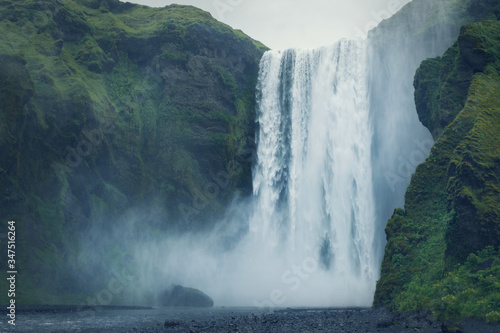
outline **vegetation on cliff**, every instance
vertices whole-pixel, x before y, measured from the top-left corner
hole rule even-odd
[[[0,7],[0,154],[0,221],[16,220],[18,236],[17,250],[20,269],[17,300],[22,303],[62,303],[75,301],[59,297],[80,291],[80,268],[86,265],[85,256],[78,256],[79,237],[98,225],[100,230],[113,229],[122,214],[134,207],[142,207],[141,228],[166,232],[173,229],[204,228],[210,216],[218,215],[238,192],[251,192],[251,167],[254,132],[254,95],[260,57],[266,49],[263,45],[213,19],[210,14],[193,7],[173,5],[162,8],[151,8],[113,0],[5,0]],[[126,256],[126,244],[114,244],[106,251],[122,258]],[[87,290],[98,288],[100,282],[82,281]],[[1,296],[0,303],[5,303],[6,294]]]
[[[424,308],[432,311],[441,319],[458,320],[467,317],[481,318],[491,323],[500,324],[500,71],[500,21],[488,20],[463,26],[458,41],[441,57],[424,61],[415,76],[415,98],[420,119],[429,129],[437,140],[427,160],[418,167],[406,192],[404,209],[397,209],[387,225],[386,232],[388,241],[382,265],[381,279],[378,281],[374,305],[379,306],[383,305],[397,311],[410,311]]]

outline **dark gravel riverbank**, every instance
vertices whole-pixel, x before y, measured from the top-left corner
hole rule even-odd
[[[389,333],[411,332],[448,333],[451,326],[444,325],[425,313],[394,314],[381,309],[281,309],[272,311],[255,308],[209,308],[205,309],[183,308],[105,307],[99,308],[68,306],[38,306],[19,308],[16,314],[16,327],[8,325],[6,319],[0,322],[0,332],[26,332],[41,333],[50,332],[71,333],[81,332],[90,333],[155,332],[218,333],[230,332],[251,333],[272,333],[277,332],[296,333],[316,332]],[[458,327],[462,333],[500,333],[500,328],[488,325],[479,321],[467,320]]]
[[[281,332],[296,332],[305,333],[314,332],[357,333],[380,332],[393,333],[414,332],[436,333],[440,332],[447,333],[454,329],[460,329],[455,333],[499,333],[500,329],[478,321],[469,320],[458,326],[451,324],[446,325],[439,322],[428,313],[393,314],[382,309],[378,310],[370,309],[286,309],[266,313],[252,312],[247,314],[227,313],[200,320],[183,321],[179,320],[166,320],[163,329],[159,327],[143,327],[138,332],[187,332],[191,333],[214,332],[268,333]]]

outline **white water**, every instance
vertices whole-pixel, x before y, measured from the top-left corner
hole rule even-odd
[[[370,152],[371,141],[366,76],[366,47],[364,41],[344,41],[316,50],[289,50],[282,52],[271,51],[266,53],[261,61],[257,95],[259,131],[257,137],[258,149],[253,181],[256,204],[255,211],[250,223],[250,236],[253,242],[262,242],[269,250],[269,255],[289,266],[298,261],[309,260],[311,267],[317,266],[314,273],[322,278],[314,286],[304,283],[304,294],[308,294],[310,299],[301,298],[301,303],[316,304],[323,297],[330,300],[329,305],[370,305],[378,270],[373,251],[375,221]],[[310,294],[308,288],[319,288],[323,291]]]

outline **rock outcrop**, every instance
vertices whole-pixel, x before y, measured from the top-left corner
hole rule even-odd
[[[179,285],[174,285],[168,290],[162,293],[158,298],[158,302],[160,306],[171,307],[213,307],[214,303],[211,297],[210,297],[201,291],[196,289],[184,287]]]

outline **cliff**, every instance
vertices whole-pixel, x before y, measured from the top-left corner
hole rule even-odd
[[[500,252],[500,85],[500,21],[486,20],[479,23],[468,24],[462,27],[457,41],[440,57],[423,61],[415,76],[415,101],[420,120],[431,132],[436,140],[429,156],[423,164],[419,165],[406,192],[404,209],[396,209],[386,228],[387,240],[381,275],[377,285],[374,305],[385,306],[393,310],[406,311],[425,309],[432,311],[440,319],[460,320],[467,317],[481,318],[491,323],[500,323]],[[495,12],[498,19],[498,5],[488,17]]]
[[[20,267],[17,300],[22,303],[57,303],[72,302],[61,297],[81,292],[79,269],[86,261],[77,260],[79,237],[96,228],[110,230],[118,226],[120,216],[133,209],[141,208],[141,228],[159,232],[205,228],[238,193],[251,193],[251,168],[255,129],[254,96],[260,58],[266,48],[244,34],[213,19],[210,14],[193,7],[173,5],[155,9],[114,0],[24,0],[20,1],[2,1],[0,8],[0,143],[0,218],[6,231],[6,221],[15,220],[17,235],[17,262]],[[117,244],[117,255],[123,258],[125,251]],[[7,257],[1,256],[3,268]],[[3,294],[0,303],[6,303]]]
[[[374,193],[376,202],[376,241],[375,254],[380,254],[378,259],[381,263],[387,238],[384,229],[395,208],[404,206],[404,196],[416,167],[426,159],[434,142],[428,128],[423,126],[416,112],[413,84],[415,73],[424,59],[440,56],[455,42],[463,25],[487,19],[495,19],[494,7],[498,4],[498,0],[416,0],[409,3],[368,33],[369,53],[368,77],[369,81],[370,114],[373,133],[371,152]]]

